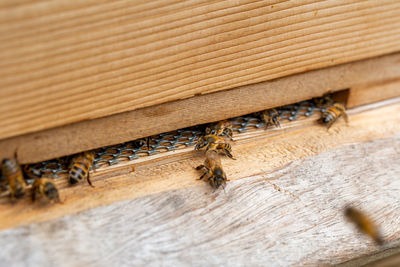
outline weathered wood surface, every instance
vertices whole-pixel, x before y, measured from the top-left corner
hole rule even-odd
[[[385,248],[400,246],[400,135],[391,138],[345,145],[302,160],[294,161],[271,172],[265,172],[228,182],[225,190],[212,191],[208,185],[198,180],[197,186],[155,194],[133,200],[125,201],[60,218],[50,222],[33,224],[0,232],[0,260],[5,266],[22,265],[49,266],[104,266],[127,265],[148,266],[292,266],[327,265],[342,262],[358,256],[374,253],[380,250],[372,241],[358,233],[343,217],[343,207],[350,203],[372,214],[388,243]],[[272,152],[264,150],[266,157]],[[233,170],[228,168],[228,173],[232,176]]]
[[[395,54],[307,72],[271,81],[241,87],[229,90],[172,102],[92,120],[86,121],[16,137],[0,140],[0,160],[5,157],[12,157],[18,150],[19,162],[24,163],[38,162],[87,150],[124,142],[185,127],[201,124],[247,114],[258,111],[320,96],[327,92],[331,92],[348,88],[357,88],[358,93],[361,89],[369,92],[354,105],[355,97],[352,97],[352,106],[361,105],[366,101],[370,103],[370,99],[378,94],[382,98],[396,96],[396,91],[383,91],[374,85],[400,78],[400,54]],[[378,92],[368,89],[371,83]]]
[[[196,0],[184,1],[166,0],[161,3],[157,1],[85,1],[77,2],[68,0],[50,1],[6,1],[0,3],[0,139],[127,111],[189,97],[197,94],[213,92],[277,78],[306,71],[400,51],[400,2],[396,0],[368,1],[345,0],[269,1],[202,1]]]
[[[34,205],[27,199],[19,201],[13,205],[6,199],[0,199],[0,229],[8,228],[40,221],[50,220],[65,215],[120,201],[143,197],[153,194],[197,186],[199,174],[194,168],[203,162],[202,153],[189,148],[185,151],[168,152],[166,156],[159,154],[151,157],[123,163],[106,168],[92,173],[92,181],[96,187],[92,188],[85,183],[70,188],[67,184],[67,179],[58,179],[57,182],[64,204],[48,206]],[[292,123],[299,123],[298,127],[289,128],[284,125],[271,131],[265,132],[261,130],[242,135],[234,136],[233,152],[238,161],[223,157],[222,162],[230,180],[235,180],[247,177],[268,173],[289,163],[327,151],[343,145],[370,141],[375,139],[390,138],[400,133],[400,102],[393,103],[383,102],[381,106],[375,105],[369,106],[373,110],[365,110],[369,107],[357,108],[363,111],[349,110],[350,124],[346,126],[342,119],[328,131],[324,127],[308,120],[304,122],[297,121]],[[209,186],[204,184],[205,189]]]

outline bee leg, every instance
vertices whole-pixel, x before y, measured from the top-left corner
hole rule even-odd
[[[205,164],[204,166],[203,164],[198,166],[194,169],[199,170],[205,167]]]
[[[225,149],[224,150],[225,154],[230,158],[234,160],[236,160],[236,158],[234,158],[232,154],[231,154],[229,150]]]
[[[200,180],[201,180],[206,176],[207,172],[203,173],[200,177],[200,178],[197,179]]]
[[[345,120],[346,123],[350,122],[349,121],[349,119],[347,114],[344,110],[343,112],[343,116]]]
[[[90,186],[94,188],[95,186],[94,187],[90,179],[90,175],[88,171],[87,178],[87,180]]]
[[[35,202],[36,198],[36,192],[37,191],[33,190],[31,196],[32,202]]]
[[[147,137],[146,140],[146,144],[149,151],[150,149],[150,137]]]

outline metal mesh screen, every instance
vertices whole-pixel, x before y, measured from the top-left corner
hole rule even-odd
[[[103,167],[116,164],[123,161],[133,161],[141,157],[145,157],[169,151],[178,150],[186,147],[190,147],[195,145],[199,136],[204,132],[205,125],[200,125],[157,135],[150,137],[149,148],[143,139],[131,141],[116,145],[109,146],[94,150],[96,155],[94,165],[97,170]],[[322,112],[325,110],[316,106],[315,101],[309,100],[276,108],[279,113],[280,120],[294,121],[302,117],[308,117],[312,115],[316,112]],[[69,157],[64,157],[59,159],[55,159],[31,165],[29,167],[37,172],[40,171],[46,176],[57,178],[63,174],[67,173],[68,167]],[[233,126],[234,133],[239,134],[254,129],[258,129],[265,128],[265,124],[261,121],[260,116],[256,113],[237,117],[230,119]]]

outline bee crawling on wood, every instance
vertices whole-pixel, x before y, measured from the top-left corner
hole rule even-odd
[[[42,197],[46,199],[51,203],[58,202],[60,202],[59,193],[57,188],[52,179],[46,178],[39,178],[34,181],[34,182],[32,186],[32,201],[36,201],[38,197]]]
[[[322,118],[321,119],[322,123],[326,124],[328,129],[329,129],[336,120],[343,115],[343,116],[347,124],[348,122],[348,116],[346,112],[346,110],[343,104],[339,103],[335,103],[324,111],[322,114]]]
[[[205,131],[205,135],[209,135],[224,136],[228,137],[231,141],[232,139],[233,132],[232,130],[232,126],[231,122],[227,120],[222,120],[224,121],[220,121],[217,123],[212,124],[207,127]]]
[[[231,158],[234,159],[231,153],[232,149],[230,144],[228,143],[226,139],[227,137],[212,135],[208,135],[200,137],[195,147],[195,150],[198,150],[204,147],[206,151],[212,151],[221,152]]]
[[[270,126],[280,127],[280,115],[277,109],[270,109],[262,112],[261,113],[261,118],[262,120],[265,124],[266,128],[268,128]]]
[[[196,170],[200,170],[204,168],[207,171],[203,173],[199,179],[200,180],[207,176],[207,179],[210,185],[215,189],[217,189],[221,186],[225,187],[227,179],[225,172],[223,171],[221,161],[219,156],[217,152],[215,151],[207,151],[206,154],[206,158],[204,162],[204,165],[200,165],[196,167]]]
[[[11,199],[14,200],[17,198],[20,198],[24,196],[26,191],[26,182],[25,182],[23,173],[21,167],[18,163],[17,158],[15,155],[15,159],[7,159],[7,158],[2,161],[2,174],[4,177],[5,183],[9,184],[8,185],[8,191],[9,189]]]
[[[71,184],[75,184],[81,181],[85,178],[86,178],[90,186],[94,187],[91,182],[90,179],[89,171],[93,166],[95,156],[94,152],[90,151],[88,152],[84,152],[79,154],[72,158],[70,165],[69,172],[69,183]]]
[[[345,216],[357,226],[359,230],[373,239],[376,243],[376,244],[381,245],[383,244],[383,240],[380,235],[379,231],[377,227],[370,218],[361,211],[356,209],[352,207],[346,207],[345,212]]]

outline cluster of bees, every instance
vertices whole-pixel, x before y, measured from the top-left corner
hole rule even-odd
[[[12,159],[7,158],[2,161],[1,169],[2,173],[0,181],[1,187],[7,191],[12,201],[14,202],[18,199],[22,198],[27,192],[27,185],[25,178],[34,179],[31,190],[31,197],[33,202],[40,198],[51,203],[60,202],[59,192],[53,179],[49,178],[43,177],[42,173],[32,169],[27,164],[22,168],[17,159],[17,155]],[[68,175],[69,184],[72,185],[76,184],[86,178],[90,186],[93,186],[90,180],[89,171],[93,166],[95,156],[94,152],[84,152],[74,156],[70,161]]]
[[[194,150],[199,150],[204,148],[205,152],[205,160],[203,164],[196,167],[197,170],[206,169],[199,179],[206,177],[210,185],[215,189],[219,188],[221,186],[225,187],[227,179],[226,175],[222,167],[219,154],[225,155],[232,159],[236,159],[232,155],[232,148],[231,144],[233,131],[232,130],[232,125],[229,121],[225,120],[210,125],[206,128],[204,134],[200,136]],[[344,105],[340,103],[335,103],[328,93],[322,97],[313,99],[313,101],[317,107],[326,109],[322,112],[320,122],[326,125],[328,130],[338,118],[342,116],[345,118],[346,122],[348,122],[348,117]],[[278,109],[269,109],[258,113],[266,128],[273,127],[280,127],[280,115]]]
[[[204,170],[204,173],[200,176],[199,180],[205,178],[212,188],[217,189],[221,187],[225,188],[226,182],[229,181],[223,168],[221,162],[221,155],[235,160],[232,154],[233,131],[231,121],[225,120],[207,126],[204,132],[198,139],[195,150],[205,150],[205,158],[204,163],[196,167],[196,170]],[[58,189],[53,179],[44,177],[41,172],[30,168],[28,164],[23,167],[18,164],[17,155],[13,159],[7,158],[2,161],[0,181],[0,188],[8,192],[10,197],[13,202],[21,198],[26,194],[28,188],[25,178],[34,180],[30,191],[31,195],[32,201],[39,199],[52,203],[61,202]],[[72,157],[69,162],[68,175],[68,180],[70,185],[76,184],[86,179],[89,185],[93,187],[90,177],[89,172],[93,167],[95,155],[93,151],[78,154]],[[320,108],[324,108],[319,121],[327,126],[328,130],[342,115],[347,123],[348,119],[344,105],[340,103],[335,103],[329,95],[325,95],[322,97],[313,99],[316,106]],[[353,207],[347,207],[345,210],[345,216],[357,226],[359,230],[372,238],[377,244],[382,245],[383,241],[377,228],[369,217],[359,210]],[[278,109],[270,109],[258,113],[266,128],[273,127],[280,127],[280,115]],[[148,150],[150,147],[150,137],[138,140],[140,146],[147,144]]]
[[[200,180],[206,177],[209,184],[215,189],[219,188],[220,186],[225,187],[227,181],[229,181],[222,167],[219,154],[225,155],[230,158],[235,159],[232,155],[232,124],[228,121],[224,120],[210,125],[205,129],[205,133],[200,137],[195,148],[197,150],[204,148],[205,152],[205,159],[204,164],[197,166],[196,170],[205,169],[205,172],[200,176]],[[379,245],[383,245],[383,240],[377,227],[367,215],[361,211],[353,207],[347,206],[344,213],[348,220],[355,224],[360,231],[371,238]],[[313,99],[314,103],[320,108],[324,108],[324,112],[322,112],[319,122],[325,125],[329,129],[342,115],[347,123],[348,119],[344,105],[340,103],[336,103],[327,95],[322,97]],[[266,128],[271,127],[280,127],[280,115],[277,109],[270,109],[258,113]]]

